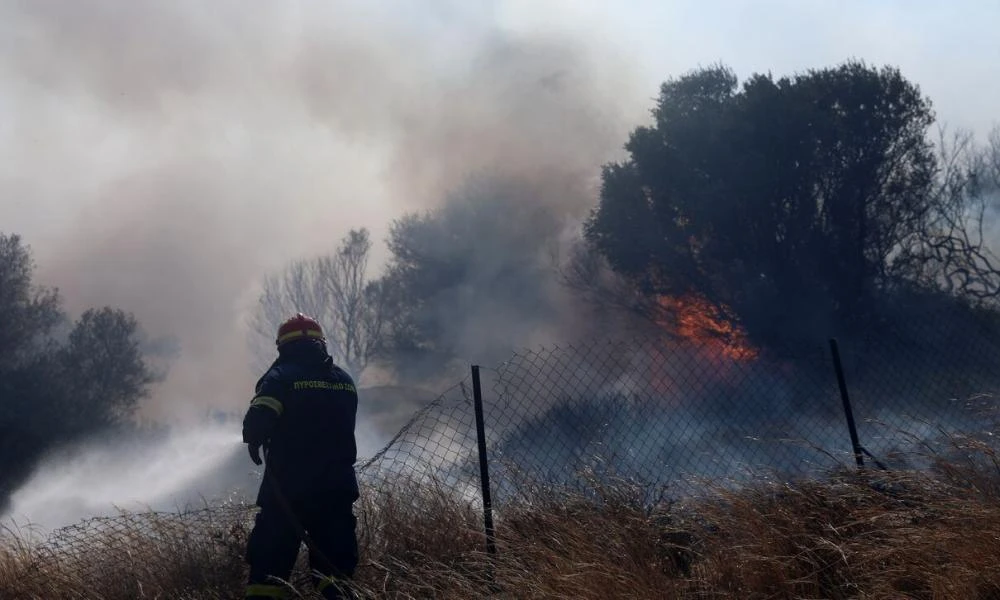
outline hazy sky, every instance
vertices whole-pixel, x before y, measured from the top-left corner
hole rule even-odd
[[[184,352],[154,402],[159,414],[196,411],[207,404],[241,407],[253,382],[240,328],[257,277],[290,259],[328,250],[350,227],[369,226],[380,240],[389,221],[406,211],[427,207],[469,172],[485,169],[514,173],[542,168],[590,178],[619,150],[629,129],[643,120],[663,79],[721,60],[743,77],[758,70],[782,74],[854,59],[897,66],[932,98],[941,121],[983,133],[1000,119],[1000,3],[991,1],[768,1],[404,0],[372,2],[236,0],[0,0],[0,231],[21,233],[34,248],[42,282],[61,287],[70,310],[108,303],[133,311],[152,335],[174,335]]]

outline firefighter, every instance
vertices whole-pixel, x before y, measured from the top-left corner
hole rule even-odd
[[[287,590],[278,580],[287,581],[296,561],[301,542],[306,543],[311,571],[322,575],[315,580],[325,599],[347,598],[337,583],[351,578],[359,561],[353,505],[360,495],[355,471],[356,453],[355,426],[358,398],[354,380],[329,357],[323,331],[318,322],[300,313],[280,326],[276,340],[278,357],[257,384],[256,391],[243,422],[243,439],[254,464],[266,464],[256,503],[260,508],[248,540],[246,558],[250,568],[246,598],[258,599],[286,597]]]

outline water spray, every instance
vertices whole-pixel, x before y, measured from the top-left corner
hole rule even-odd
[[[238,430],[231,425],[214,424],[173,432],[157,439],[124,442],[114,439],[91,440],[43,463],[26,483],[12,495],[10,508],[3,520],[51,529],[71,524],[88,517],[115,514],[122,511],[175,510],[200,502],[213,501],[213,496],[230,493],[225,487],[234,485],[238,478],[221,473],[223,468],[237,457],[242,444]]]

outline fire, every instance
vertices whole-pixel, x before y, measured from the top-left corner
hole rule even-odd
[[[675,335],[703,350],[711,357],[722,357],[741,362],[752,361],[758,357],[760,351],[751,344],[746,333],[736,322],[728,308],[724,306],[720,307],[699,296],[689,295],[684,297],[660,296],[657,302],[663,313],[657,321],[660,326],[671,331]]]

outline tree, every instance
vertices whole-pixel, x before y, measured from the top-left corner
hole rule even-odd
[[[626,146],[629,160],[604,167],[600,200],[585,226],[586,242],[647,297],[701,296],[740,322],[755,342],[766,344],[865,328],[875,322],[880,291],[903,278],[916,279],[914,256],[926,256],[925,240],[950,199],[939,187],[939,165],[926,132],[934,120],[930,102],[894,68],[875,69],[857,61],[776,80],[769,75],[754,75],[740,87],[732,71],[722,66],[703,69],[663,83],[652,126],[636,128]]]
[[[34,286],[32,282],[34,267],[29,248],[22,243],[20,236],[0,234],[0,320],[0,374],[19,360],[60,322],[62,315],[59,309],[58,293],[54,290]]]
[[[139,325],[134,316],[121,310],[105,307],[86,310],[76,322],[65,344],[56,352],[64,381],[73,382],[72,404],[66,407],[74,417],[66,420],[70,426],[81,431],[87,431],[122,423],[132,416],[140,399],[146,396],[149,387],[156,379],[144,360],[139,341]]]
[[[941,290],[950,295],[980,304],[996,306],[1000,296],[1000,262],[989,244],[996,236],[996,231],[990,231],[997,221],[1000,204],[1000,128],[994,129],[985,147],[976,146],[971,132],[957,132],[949,139],[942,128],[939,134],[939,167],[932,211],[928,212],[922,235],[910,237],[898,250],[894,263],[901,280],[915,283],[923,288]]]
[[[123,311],[107,308],[86,311],[74,325],[61,310],[56,291],[35,286],[32,282],[34,267],[29,250],[16,235],[0,235],[0,505],[46,450],[102,429],[127,423],[140,399],[145,396],[154,380],[139,345],[139,327],[134,317]]]
[[[485,177],[470,180],[447,197],[438,209],[421,214],[410,214],[392,223],[388,240],[391,257],[383,282],[389,302],[387,350],[400,376],[419,379],[442,373],[454,359],[487,361],[505,358],[510,349],[553,321],[558,313],[553,303],[550,266],[545,262],[547,246],[563,225],[556,214],[542,198],[545,191],[528,184]]]
[[[275,333],[282,322],[297,312],[302,312],[318,319],[325,331],[331,356],[358,378],[380,351],[383,338],[386,299],[380,282],[369,279],[369,260],[372,243],[367,229],[349,231],[334,254],[294,262],[277,274],[265,277],[256,308],[251,317],[251,326],[258,337],[273,341]]]
[[[33,437],[34,422],[51,423],[54,402],[47,388],[50,380],[43,368],[45,364],[41,357],[46,356],[52,345],[48,338],[55,328],[65,318],[60,309],[57,292],[35,286],[33,280],[34,265],[29,247],[24,245],[19,236],[0,233],[0,438],[4,457],[17,457],[34,453],[36,444],[27,442],[26,438]]]

